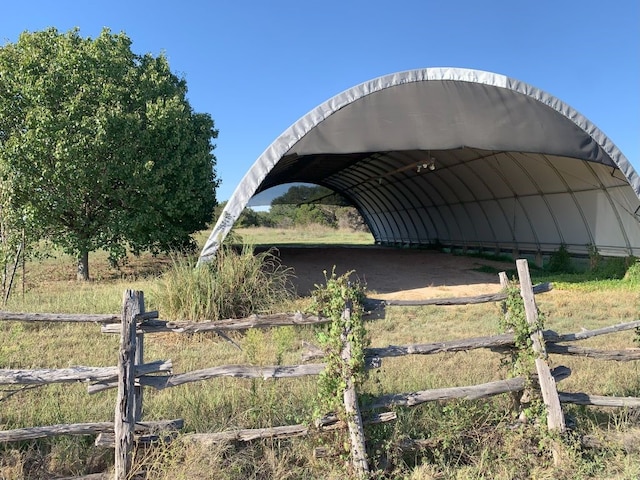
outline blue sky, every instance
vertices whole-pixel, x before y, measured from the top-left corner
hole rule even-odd
[[[251,165],[276,137],[305,113],[341,91],[378,76],[416,68],[453,66],[491,71],[522,80],[561,99],[592,121],[620,148],[636,169],[640,171],[640,2],[636,0],[595,1],[591,0],[539,0],[535,2],[456,0],[445,1],[311,0],[214,1],[114,0],[107,2],[60,0],[6,0],[0,16],[0,43],[15,42],[22,30],[37,31],[53,25],[62,32],[78,26],[82,35],[95,37],[104,26],[115,32],[124,31],[132,40],[135,53],[167,54],[172,70],[187,79],[190,102],[196,111],[210,113],[220,131],[216,151],[218,175],[222,180],[217,199],[227,199]]]

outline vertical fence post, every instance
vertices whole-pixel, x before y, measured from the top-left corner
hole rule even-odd
[[[114,427],[115,435],[115,480],[124,480],[128,478],[132,462],[132,452],[135,417],[135,399],[134,394],[135,376],[136,318],[142,307],[142,292],[130,290],[126,290],[123,295],[122,324],[118,365],[118,395],[116,403]]]
[[[565,431],[565,423],[558,394],[555,380],[551,374],[549,366],[547,362],[548,356],[544,343],[543,334],[539,326],[537,309],[528,267],[527,259],[519,259],[516,262],[521,289],[521,293],[524,303],[526,318],[530,326],[535,326],[535,330],[530,335],[532,342],[533,349],[536,354],[535,363],[542,395],[547,411],[547,425],[549,430],[555,430],[561,432]]]
[[[142,385],[136,385],[134,388],[134,400],[135,404],[134,419],[136,423],[142,421],[143,407],[143,389]],[[135,365],[142,365],[144,362],[144,332],[136,333],[135,361]],[[145,313],[145,305],[143,292],[139,292],[139,314]],[[136,323],[134,320],[134,330],[136,327]]]
[[[498,273],[499,277],[500,284],[502,289],[505,290],[508,288],[509,284],[509,281],[506,272],[503,271]]]
[[[499,272],[499,279],[501,287],[503,291],[503,292],[507,292],[509,287],[509,281],[506,272],[502,271],[504,272]],[[507,316],[508,314],[506,303],[502,302],[502,309],[503,315]]]
[[[366,453],[365,439],[362,420],[358,402],[357,393],[355,388],[353,376],[349,373],[345,379],[346,384],[343,396],[350,438],[352,463],[357,476],[362,477],[367,474],[369,470]],[[352,308],[351,301],[347,301],[343,314],[343,330],[341,334],[342,347],[341,356],[343,362],[348,365],[350,362],[352,354],[351,342],[349,340],[351,310]]]

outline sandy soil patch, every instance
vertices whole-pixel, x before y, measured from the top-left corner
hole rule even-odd
[[[307,294],[315,285],[324,283],[324,269],[330,274],[334,264],[338,275],[350,270],[355,270],[355,275],[365,284],[371,296],[383,299],[414,299],[467,296],[498,292],[500,288],[497,275],[474,271],[483,264],[501,270],[513,269],[515,264],[465,256],[458,256],[434,251],[401,249],[378,247],[279,247],[279,255],[283,264],[293,268],[296,276],[294,282],[299,294]]]

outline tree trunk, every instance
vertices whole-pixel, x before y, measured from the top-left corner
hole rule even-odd
[[[89,251],[83,251],[78,254],[77,277],[77,281],[89,281]]]

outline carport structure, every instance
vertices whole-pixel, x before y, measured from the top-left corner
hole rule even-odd
[[[340,193],[358,209],[369,227],[377,244],[410,246],[441,245],[446,247],[497,252],[545,254],[564,246],[574,254],[586,254],[595,246],[601,255],[640,256],[640,179],[628,160],[595,125],[562,101],[528,84],[495,73],[457,68],[429,68],[391,74],[360,84],[337,95],[310,111],[280,135],[259,157],[237,187],[202,250],[200,261],[210,260],[252,196],[279,185],[300,182],[322,185]]]

